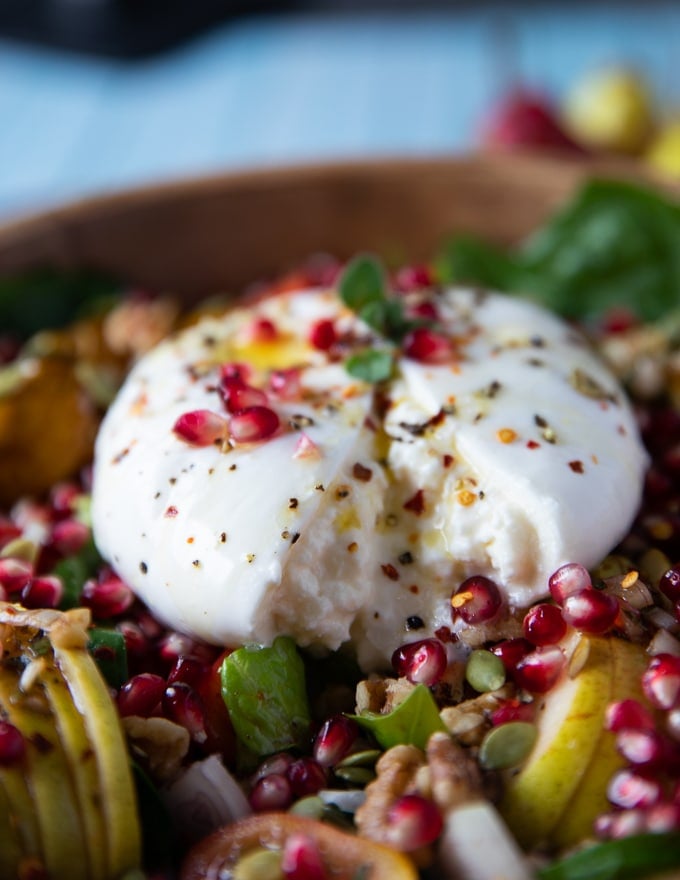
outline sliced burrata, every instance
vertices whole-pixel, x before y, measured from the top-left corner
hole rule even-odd
[[[277,634],[290,634],[300,645],[333,650],[351,641],[364,668],[385,667],[396,646],[452,625],[450,597],[465,577],[481,573],[496,580],[509,608],[521,608],[547,593],[548,575],[566,561],[595,565],[626,532],[639,504],[646,459],[629,405],[613,378],[570,327],[531,303],[497,294],[452,289],[417,295],[418,305],[426,298],[437,317],[436,333],[450,341],[450,356],[429,364],[378,338],[329,291],[288,292],[201,322],[157,347],[136,365],[103,422],[96,447],[92,521],[98,548],[157,616],[173,627],[219,644],[269,643]],[[264,392],[257,401],[278,416],[279,429],[248,443],[234,438],[221,384],[224,364],[248,364],[247,387]],[[345,367],[347,357],[376,346],[394,354],[394,377],[375,386],[352,377]],[[201,445],[177,432],[178,419],[191,412],[212,413],[227,426],[223,437]],[[296,377],[283,388],[271,376]]]

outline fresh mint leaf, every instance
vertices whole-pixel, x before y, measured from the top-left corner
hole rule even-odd
[[[222,695],[229,710],[232,723],[238,739],[247,750],[259,758],[287,748],[304,746],[309,736],[310,718],[306,690],[304,666],[293,641],[287,637],[278,637],[271,647],[243,647],[230,654],[223,663],[221,669]]]
[[[371,732],[379,744],[385,749],[401,744],[411,744],[424,749],[431,735],[438,731],[447,731],[441,719],[437,705],[430,691],[425,685],[418,684],[408,697],[391,712],[386,715],[370,712],[350,716],[361,726]]]
[[[370,383],[375,383],[387,380],[391,377],[394,369],[394,358],[390,351],[375,349],[366,349],[350,357],[345,363],[345,367],[348,373],[354,377]]]
[[[680,867],[680,834],[676,832],[642,834],[605,842],[575,853],[538,871],[538,880],[634,880],[667,870]]]
[[[358,314],[370,303],[379,302],[386,299],[386,283],[384,271],[379,261],[373,256],[364,254],[356,257],[345,267],[339,282],[339,292],[343,303]]]

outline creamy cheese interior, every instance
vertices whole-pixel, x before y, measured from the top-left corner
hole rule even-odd
[[[351,640],[365,669],[385,666],[397,645],[451,626],[450,593],[471,573],[492,576],[511,606],[524,607],[547,593],[548,575],[566,561],[595,565],[627,531],[639,504],[646,461],[630,407],[617,383],[571,327],[533,304],[494,293],[452,289],[430,294],[457,356],[435,366],[399,355],[394,378],[377,389],[349,376],[337,352],[319,351],[309,344],[310,327],[321,318],[332,318],[347,350],[381,342],[329,290],[287,293],[200,323],[158,346],[135,366],[105,419],[97,441],[93,498],[93,522],[98,548],[158,616],[172,626],[218,644],[268,643],[278,634],[290,634],[300,645],[334,649]],[[283,428],[273,437],[258,443],[193,446],[179,439],[171,430],[180,414],[205,408],[228,417],[218,390],[221,363],[248,362],[254,369],[251,384],[266,389],[271,369],[296,366],[300,369],[301,392],[292,401],[269,396]],[[253,342],[251,328],[257,318],[268,318],[278,330],[274,340]]]

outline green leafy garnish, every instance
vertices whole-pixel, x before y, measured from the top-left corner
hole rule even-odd
[[[430,691],[425,685],[418,684],[408,697],[391,712],[386,715],[370,712],[350,716],[361,726],[370,731],[381,746],[387,749],[399,744],[411,744],[424,749],[431,735],[439,731],[446,732],[446,728],[440,717],[437,705]]]
[[[645,321],[656,320],[680,303],[680,206],[655,192],[627,182],[608,180],[594,180],[584,186],[571,202],[513,252],[509,253],[470,236],[459,236],[449,244],[437,262],[437,275],[442,282],[471,282],[506,291],[529,295],[566,317],[578,319],[595,319],[614,306],[628,308]]]
[[[110,686],[117,689],[128,679],[127,653],[124,635],[116,630],[101,628],[91,628],[89,632],[88,649],[95,660],[102,674]]]
[[[81,604],[81,598],[82,590],[86,580],[95,575],[102,560],[91,537],[77,554],[65,557],[54,566],[52,573],[61,579],[63,586],[63,592],[61,601],[59,605],[59,610],[65,610],[76,607]]]
[[[252,753],[260,757],[288,748],[303,746],[308,738],[310,721],[303,662],[292,639],[278,636],[271,647],[243,647],[230,654],[223,663],[221,669],[222,695],[228,708],[237,738]]]
[[[665,832],[663,833],[634,835],[623,839],[608,841],[576,853],[538,871],[538,880],[630,880],[650,876],[654,872],[680,867],[680,832]]]
[[[339,292],[343,303],[356,313],[360,313],[364,308],[374,303],[378,303],[386,299],[386,281],[383,269],[379,261],[370,255],[359,255],[352,260],[344,270],[339,282]]]
[[[354,377],[370,383],[375,383],[387,380],[391,377],[394,369],[394,358],[392,353],[386,350],[374,349],[367,349],[349,357],[345,364],[346,371]]]

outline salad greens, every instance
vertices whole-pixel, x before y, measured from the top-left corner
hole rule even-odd
[[[638,880],[638,878],[649,877],[650,873],[680,867],[680,833],[675,832],[641,834],[603,843],[575,853],[560,861],[547,866],[538,872],[538,880]]]
[[[471,236],[458,236],[447,245],[436,264],[438,279],[445,283],[462,282],[479,284],[505,291],[522,293],[534,297],[547,307],[568,318],[586,320],[599,317],[611,307],[626,308],[642,319],[648,321],[657,319],[680,305],[680,205],[657,193],[631,183],[611,180],[593,180],[585,185],[569,204],[511,253]]]
[[[241,744],[259,758],[287,748],[304,746],[309,736],[310,719],[303,662],[292,639],[288,637],[277,637],[271,647],[248,646],[238,649],[225,658],[221,668],[222,696],[228,707],[234,729]]]
[[[406,699],[387,714],[369,712],[349,716],[362,727],[371,732],[379,744],[385,749],[401,744],[411,744],[424,749],[431,735],[436,732],[447,730],[439,715],[439,710],[430,690],[424,684],[418,684]]]

